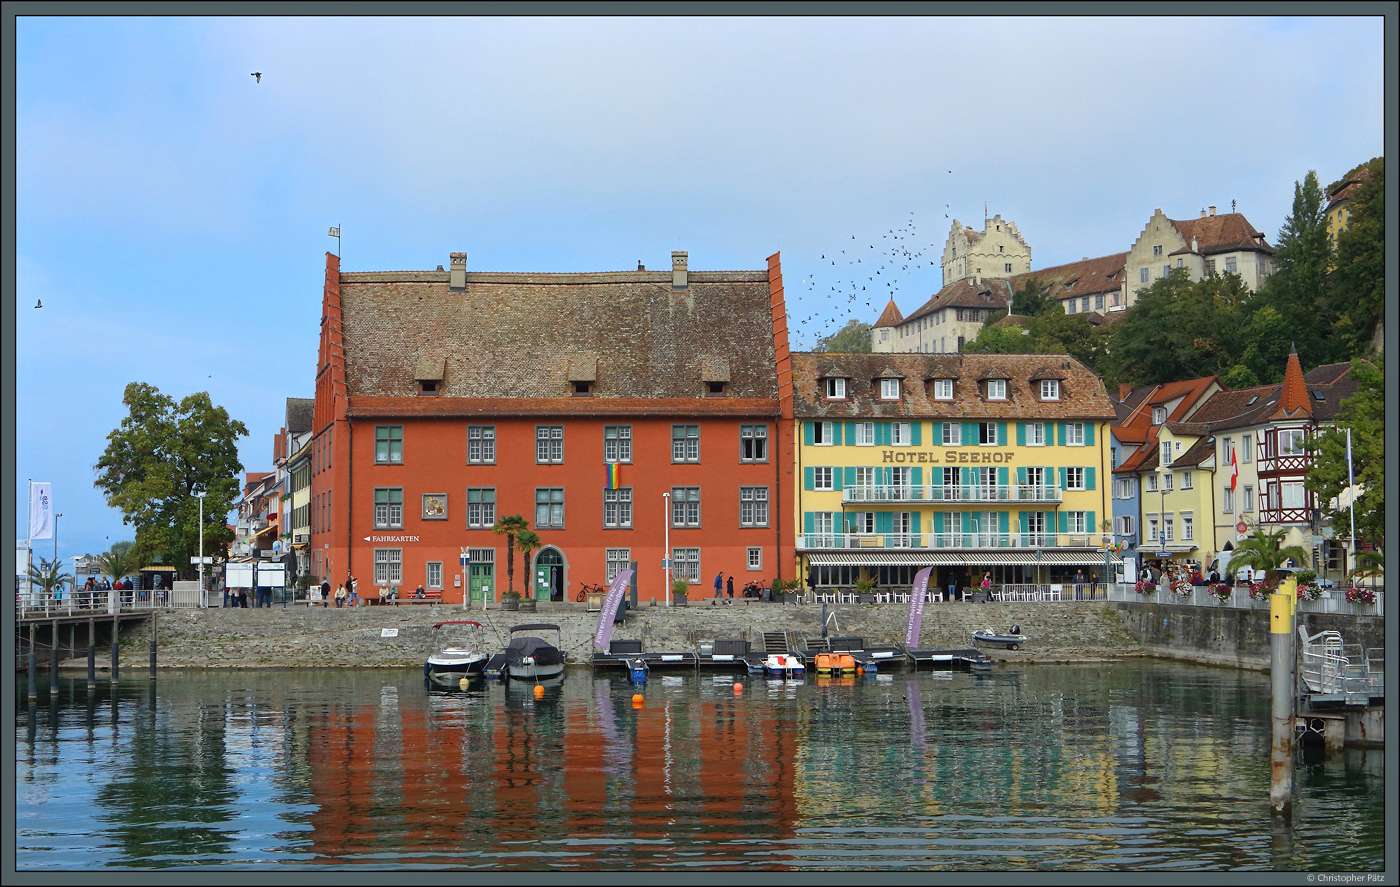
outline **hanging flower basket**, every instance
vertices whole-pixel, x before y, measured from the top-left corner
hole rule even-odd
[[[1314,601],[1321,598],[1323,589],[1315,583],[1301,583],[1297,585],[1296,593],[1298,601]]]
[[[1250,584],[1248,593],[1251,600],[1256,601],[1267,601],[1270,595],[1274,592],[1274,588],[1271,583],[1264,581],[1257,581]]]
[[[1353,586],[1347,589],[1346,596],[1347,603],[1371,605],[1375,603],[1376,597],[1376,592],[1372,589]]]
[[[1209,587],[1209,592],[1221,605],[1227,602],[1231,599],[1232,589],[1228,585],[1221,583]]]
[[[1180,598],[1185,599],[1190,597],[1192,593],[1192,587],[1189,582],[1183,579],[1173,579],[1170,584],[1170,588],[1173,594]]]
[[[1135,592],[1140,595],[1153,595],[1156,591],[1158,586],[1149,580],[1138,580],[1135,585]]]

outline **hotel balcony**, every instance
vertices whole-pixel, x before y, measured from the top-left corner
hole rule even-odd
[[[971,504],[995,502],[1024,502],[1057,503],[1062,500],[1062,488],[1056,485],[1006,484],[967,484],[945,485],[877,485],[847,486],[841,491],[843,504],[907,502],[930,504]]]
[[[804,533],[797,536],[798,551],[870,549],[975,550],[994,549],[1023,549],[1097,548],[1103,545],[1102,535],[1083,533],[952,532],[948,533]]]

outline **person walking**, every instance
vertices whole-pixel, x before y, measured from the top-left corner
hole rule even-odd
[[[727,577],[725,586],[727,592],[728,598],[732,599],[734,595],[734,583],[733,576],[731,575]]]
[[[981,602],[990,602],[990,595],[991,583],[990,572],[986,570],[980,584],[981,592]]]
[[[956,573],[950,573],[947,581],[948,599],[951,602],[957,600],[958,582],[958,578]]]
[[[357,582],[352,574],[347,576],[346,587],[347,605],[353,607],[358,606],[358,593]]]
[[[723,585],[723,581],[724,575],[722,571],[716,575],[713,583],[714,591],[713,598],[720,598]]]
[[[1085,581],[1082,569],[1076,571],[1073,580],[1074,593],[1076,601],[1081,599],[1083,587]]]

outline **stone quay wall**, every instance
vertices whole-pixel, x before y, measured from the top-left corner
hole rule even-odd
[[[157,632],[157,668],[421,667],[431,648],[434,622],[463,619],[479,621],[493,650],[505,645],[511,625],[531,623],[559,624],[570,664],[590,663],[598,615],[581,604],[540,602],[536,613],[422,604],[349,608],[290,606],[286,608],[165,610],[122,635],[118,666],[124,670],[148,668],[150,632]],[[1143,654],[1143,647],[1117,610],[1101,602],[928,603],[923,611],[921,648],[972,648],[971,631],[987,627],[1003,630],[1016,623],[1031,640],[1017,652],[988,647],[985,651],[998,660],[1028,662],[1074,662],[1110,660]],[[700,641],[739,637],[760,646],[764,632],[791,631],[797,642],[821,636],[822,605],[751,602],[714,605],[706,598],[684,607],[641,606],[613,627],[611,639],[640,639],[648,652],[695,651]],[[861,637],[870,645],[890,645],[903,639],[908,606],[900,604],[827,605],[829,635]],[[64,668],[85,668],[85,659],[68,659]],[[96,664],[105,668],[110,658],[99,649]],[[383,629],[397,630],[387,638]]]

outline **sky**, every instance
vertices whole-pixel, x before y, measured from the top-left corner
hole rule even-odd
[[[954,219],[981,229],[986,213],[1015,222],[1032,250],[1031,270],[1128,250],[1156,208],[1178,220],[1234,206],[1275,244],[1298,182],[1314,169],[1323,187],[1384,150],[1383,77],[1386,3],[1336,6],[1371,14],[1328,17],[252,17],[20,17],[15,19],[13,296],[15,529],[24,543],[28,480],[51,482],[59,539],[34,542],[35,556],[95,554],[135,535],[94,486],[94,465],[126,413],[120,399],[128,382],[145,382],[177,400],[202,390],[250,429],[239,445],[244,471],[268,471],[287,398],[313,396],[325,252],[340,250],[344,271],[433,269],[465,250],[470,271],[665,270],[672,250],[687,250],[690,270],[759,269],[780,252],[793,350],[806,350],[851,319],[872,323],[890,298],[908,315],[939,289],[939,256]],[[867,282],[851,258],[876,259],[886,270]]]

